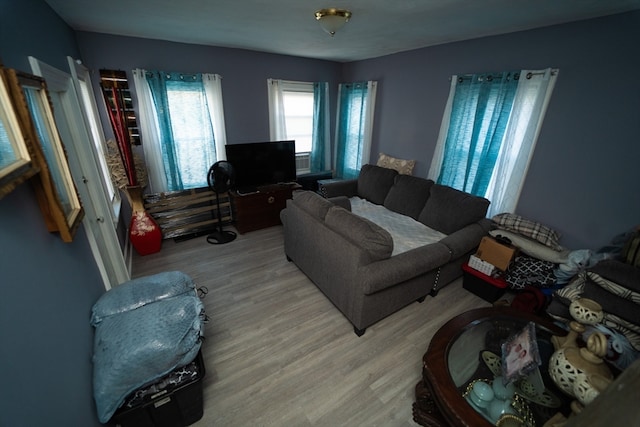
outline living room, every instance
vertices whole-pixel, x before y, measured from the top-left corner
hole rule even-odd
[[[68,68],[66,56],[80,58],[88,67],[130,70],[137,67],[217,73],[223,76],[228,141],[238,142],[263,140],[269,136],[266,79],[277,78],[305,81],[327,80],[334,91],[341,81],[374,80],[380,82],[371,155],[381,152],[417,160],[416,175],[426,176],[438,134],[452,74],[527,68],[557,67],[560,72],[517,209],[519,213],[561,230],[565,247],[598,249],[614,236],[638,223],[640,200],[634,196],[639,175],[636,163],[640,150],[637,140],[640,84],[632,77],[640,64],[636,40],[640,39],[640,12],[636,11],[594,19],[430,47],[367,60],[342,63],[231,49],[200,46],[74,31],[41,0],[2,1],[0,57],[6,67],[30,72],[28,56],[33,56],[63,70]],[[2,373],[10,387],[3,387],[0,421],[2,425],[69,425],[69,414],[73,414],[74,425],[98,425],[91,393],[91,357],[93,332],[88,322],[91,306],[105,290],[82,229],[71,245],[48,233],[30,186],[24,184],[0,201],[2,294],[2,338],[14,351],[3,350]]]

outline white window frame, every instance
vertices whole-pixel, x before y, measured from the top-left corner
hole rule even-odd
[[[288,140],[297,139],[288,134],[286,123],[287,114],[284,105],[284,97],[287,92],[307,93],[314,94],[314,83],[312,82],[290,81],[280,80],[278,81],[282,96],[283,106],[282,104],[283,116],[282,117],[285,135],[282,137]],[[305,174],[310,172],[310,151],[299,151],[298,145],[296,145],[296,173],[299,175]],[[273,112],[278,110],[278,107],[271,104],[279,102],[272,99],[269,107],[273,114]],[[313,137],[313,122],[312,124],[310,137]],[[269,82],[276,81],[274,80],[269,80]],[[274,135],[273,129],[271,134]]]

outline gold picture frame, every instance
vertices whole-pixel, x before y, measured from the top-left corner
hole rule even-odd
[[[58,232],[64,242],[71,242],[84,215],[84,211],[74,182],[70,170],[64,145],[59,135],[53,113],[53,109],[44,78],[15,70],[4,68],[2,72],[4,78],[26,141],[32,155],[32,161],[40,171],[31,180],[49,232]]]
[[[40,171],[32,159],[31,147],[26,140],[24,132],[13,105],[7,83],[3,72],[0,72],[0,199],[7,195],[23,182]]]

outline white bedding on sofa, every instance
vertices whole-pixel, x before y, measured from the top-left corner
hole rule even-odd
[[[350,200],[352,213],[365,218],[385,229],[391,234],[393,241],[393,249],[392,256],[405,252],[418,247],[437,242],[447,235],[431,228],[430,228],[408,216],[397,213],[390,210],[381,205],[377,205],[359,197],[352,197]]]

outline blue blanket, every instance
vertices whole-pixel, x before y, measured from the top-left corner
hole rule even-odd
[[[108,422],[127,396],[138,388],[155,381],[178,367],[188,364],[195,358],[200,348],[204,325],[204,307],[196,292],[195,285],[190,277],[180,272],[166,272],[129,281],[107,292],[97,301],[92,310],[91,323],[95,328],[94,349],[94,394],[99,420],[104,423]]]

